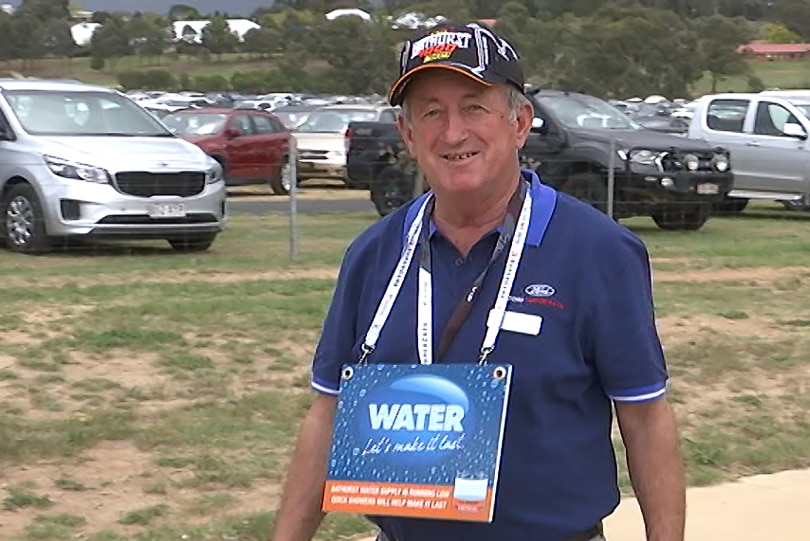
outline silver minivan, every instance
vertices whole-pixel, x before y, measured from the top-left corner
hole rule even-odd
[[[221,166],[197,146],[173,135],[163,124],[125,95],[112,89],[70,81],[24,79],[0,80],[0,240],[12,251],[34,253],[48,251],[55,239],[69,237],[115,239],[166,239],[176,251],[201,251],[209,248],[226,223],[225,205],[226,191]]]

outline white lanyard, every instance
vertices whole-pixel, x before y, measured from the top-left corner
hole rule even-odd
[[[495,347],[497,339],[506,310],[510,294],[522,255],[528,232],[532,208],[531,190],[527,190],[511,242],[504,271],[494,305],[487,320],[487,330],[480,351],[479,361],[483,363]],[[406,243],[361,347],[360,363],[364,362],[369,354],[374,351],[381,331],[388,319],[394,303],[400,291],[417,246],[423,224],[424,214],[432,196],[428,193],[409,229],[406,239]],[[432,298],[432,277],[431,272],[420,266],[418,270],[417,331],[418,352],[421,364],[432,364],[433,360],[432,317],[433,313]]]

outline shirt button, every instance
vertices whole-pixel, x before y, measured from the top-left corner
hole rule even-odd
[[[465,259],[463,258],[459,258],[455,260],[455,265],[458,267],[460,267],[464,265],[465,263]]]

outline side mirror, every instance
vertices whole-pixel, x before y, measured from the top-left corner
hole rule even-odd
[[[535,133],[539,133],[540,134],[545,133],[546,129],[546,123],[543,118],[536,117],[532,119],[531,127],[531,131]]]
[[[226,138],[231,139],[236,138],[242,135],[242,131],[237,128],[229,128],[225,130],[224,134]]]
[[[799,124],[793,123],[788,123],[783,126],[782,130],[785,135],[789,137],[794,137],[805,141],[808,137],[806,130]]]

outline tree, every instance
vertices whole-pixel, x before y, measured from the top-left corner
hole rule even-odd
[[[43,56],[56,57],[71,57],[77,46],[71,34],[71,23],[65,19],[49,19],[42,27],[38,35],[42,45],[38,48]]]
[[[745,60],[743,55],[737,51],[738,46],[750,42],[754,34],[751,24],[742,17],[731,18],[718,15],[714,15],[710,17],[698,19],[694,22],[694,28],[698,36],[698,57],[701,67],[710,74],[712,83],[711,92],[716,92],[718,83],[729,76],[747,74],[750,70],[750,66]]]
[[[201,41],[203,46],[213,54],[220,56],[225,53],[229,53],[234,52],[239,44],[239,39],[231,30],[226,19],[219,17],[213,17],[210,22],[203,30]]]
[[[69,0],[23,0],[15,13],[21,16],[28,15],[39,21],[46,21],[52,19],[66,19],[70,18]]]
[[[785,25],[777,23],[767,23],[763,26],[762,33],[767,42],[777,44],[782,44],[797,43],[801,42],[801,36],[788,28]]]
[[[264,28],[254,29],[247,32],[244,37],[244,42],[241,47],[243,51],[261,55],[267,55],[276,52],[282,47],[283,43],[281,33],[277,30],[271,27],[262,27]]]
[[[397,60],[393,34],[385,23],[369,23],[353,16],[324,22],[318,29],[320,39],[318,43],[317,56],[327,61],[333,69],[329,74],[334,80],[345,87],[347,92],[362,94],[379,92],[384,93],[395,77]]]
[[[142,14],[139,16],[134,16],[125,22],[125,26],[124,30],[130,47],[135,54],[142,57],[156,57],[161,55],[171,42],[169,34],[166,28],[166,23],[161,18]]]
[[[772,8],[773,20],[782,24],[792,31],[800,35],[803,40],[810,41],[810,0],[781,0]]]
[[[113,16],[102,26],[97,29],[93,34],[91,39],[90,48],[91,57],[109,60],[109,64],[113,69],[118,58],[132,54],[133,49],[126,31],[126,24],[119,16]]]
[[[168,14],[168,18],[173,21],[182,20],[197,20],[201,19],[201,15],[197,9],[191,6],[183,4],[174,4],[169,9]]]
[[[567,57],[559,81],[566,89],[582,91],[602,97],[621,97],[659,93],[672,97],[687,96],[689,85],[701,76],[702,71],[695,59],[696,37],[684,20],[672,11],[635,6],[627,7],[607,5],[591,17],[582,18],[577,33],[565,32],[562,36],[564,53]]]

